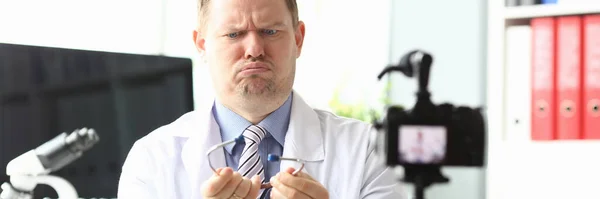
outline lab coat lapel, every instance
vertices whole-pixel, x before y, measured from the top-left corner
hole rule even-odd
[[[285,144],[283,153],[283,157],[294,158],[299,158],[305,160],[310,163],[310,162],[323,161],[325,154],[323,142],[323,133],[321,130],[321,123],[317,114],[296,92],[293,92],[293,98],[290,118],[290,122],[285,139]],[[280,165],[281,170],[291,167],[298,168],[298,164],[291,161],[283,161]],[[310,173],[307,167],[305,172]]]
[[[210,110],[200,111],[199,115],[201,115],[197,121],[189,128],[185,128],[186,131],[191,131],[187,140],[183,145],[181,155],[184,167],[188,174],[190,181],[192,195],[192,199],[201,198],[201,187],[202,183],[213,175],[213,172],[208,162],[207,151],[214,145],[222,142],[218,125],[214,119]],[[220,148],[212,152],[211,157],[212,163],[215,168],[225,167],[226,165],[223,148]]]

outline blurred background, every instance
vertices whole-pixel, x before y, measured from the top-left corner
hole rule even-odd
[[[557,137],[543,141],[536,140],[530,128],[532,106],[522,105],[531,102],[532,21],[538,18],[556,19],[562,16],[576,16],[582,19],[588,15],[600,14],[600,3],[596,0],[559,1],[495,0],[381,0],[369,1],[347,0],[298,0],[300,19],[306,23],[306,35],[303,52],[298,60],[295,88],[311,106],[370,122],[372,110],[381,115],[385,105],[401,105],[409,108],[414,105],[417,82],[398,73],[377,81],[377,74],[386,66],[397,63],[402,55],[414,49],[425,50],[434,56],[430,81],[433,102],[486,108],[487,165],[483,168],[447,167],[442,170],[451,180],[448,184],[435,185],[426,191],[426,198],[496,199],[508,198],[600,198],[600,193],[589,184],[600,178],[599,142],[586,138],[583,127],[572,130],[578,139],[561,140]],[[0,171],[4,172],[6,164],[15,157],[38,146],[62,132],[70,132],[77,128],[92,127],[98,131],[102,140],[79,160],[57,172],[75,185],[81,197],[115,197],[120,168],[133,142],[158,127],[167,124],[185,113],[201,107],[213,100],[211,80],[193,44],[192,31],[196,23],[196,0],[53,0],[0,0]],[[49,187],[41,186],[36,189],[37,196],[56,196]],[[516,26],[524,30],[512,38],[508,32]],[[408,193],[412,192],[412,185],[402,185]],[[8,181],[8,176],[0,175],[0,183]],[[568,41],[580,41],[581,37],[569,37]],[[591,127],[589,131],[600,132],[600,127]],[[402,176],[402,169],[397,169],[398,176]],[[598,29],[600,24],[590,24]],[[594,55],[597,62],[600,53]],[[593,49],[600,48],[597,42]]]

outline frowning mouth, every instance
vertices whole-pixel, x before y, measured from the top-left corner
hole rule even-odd
[[[244,66],[239,72],[240,75],[245,76],[262,73],[266,72],[270,70],[268,64],[264,62],[252,62],[245,65]]]

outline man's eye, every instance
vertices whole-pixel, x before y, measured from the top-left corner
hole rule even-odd
[[[265,29],[267,30],[263,30],[263,34],[264,33],[268,35],[273,35],[277,33],[277,30]]]
[[[239,33],[237,32],[233,33],[230,33],[226,35],[230,38],[235,38],[239,36]]]

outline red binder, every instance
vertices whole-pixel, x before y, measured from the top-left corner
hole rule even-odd
[[[584,81],[583,104],[585,107],[585,111],[583,111],[583,135],[585,139],[600,139],[600,61],[600,15],[589,15],[584,17],[583,21],[584,35],[584,57],[583,61],[584,65],[584,75],[583,77]]]
[[[557,97],[556,105],[557,117],[557,139],[582,139],[581,131],[581,110],[582,76],[582,31],[582,18],[579,16],[565,16],[557,18],[557,46],[556,75]]]
[[[532,36],[532,96],[531,140],[551,140],[555,139],[555,121],[556,117],[555,108],[555,73],[555,57],[556,26],[555,19],[550,17],[544,17],[542,18],[536,18],[531,20]]]

